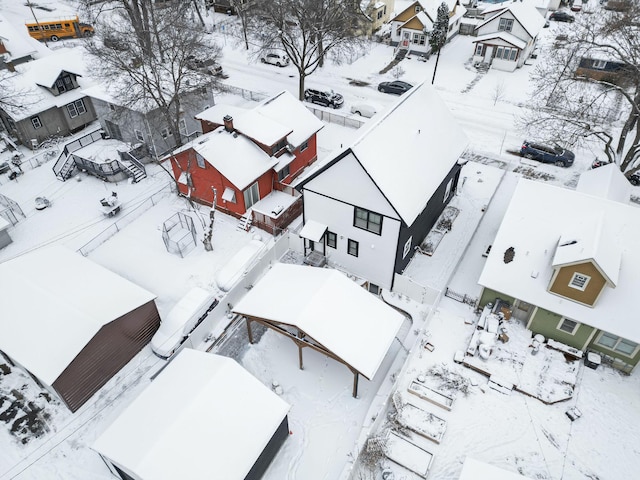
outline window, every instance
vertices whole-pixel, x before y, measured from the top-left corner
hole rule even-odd
[[[273,146],[272,153],[273,154],[275,154],[286,147],[287,145],[286,139],[284,139],[282,140]]]
[[[421,7],[418,5],[416,5],[414,11],[415,9],[415,13],[419,13],[421,11]]]
[[[590,278],[591,277],[575,272],[569,284],[570,287],[583,291],[585,290],[589,282]]]
[[[70,75],[66,74],[65,75],[61,75],[56,81],[55,85],[59,93],[63,93],[74,88],[72,79],[71,79]]]
[[[516,59],[517,53],[517,49],[513,48],[505,47],[498,47],[496,51],[495,59],[496,58],[506,60],[510,60],[512,61]]]
[[[635,343],[605,332],[602,332],[599,338],[595,343],[598,345],[606,348],[623,354],[629,356],[633,356],[637,349],[639,345]]]
[[[381,291],[381,288],[375,284],[371,283],[369,283],[368,291],[373,294],[376,295],[380,295]]]
[[[476,47],[475,55],[480,56],[484,55],[484,45],[482,44],[477,44]]]
[[[196,160],[198,167],[204,169],[205,167],[205,160],[203,156],[196,152]]]
[[[245,209],[249,210],[248,209],[257,202],[259,201],[259,194],[258,183],[256,182],[243,192],[245,205]]]
[[[377,12],[377,19],[379,20],[381,19],[383,15],[383,11],[381,10]]]
[[[308,141],[305,141],[300,147],[300,152],[305,151],[308,147]]]
[[[139,141],[143,142],[144,140],[144,136],[142,131],[138,129],[135,129],[134,131],[136,139]]]
[[[168,128],[164,128],[161,130],[161,134],[163,139],[167,139],[170,136],[172,136],[172,133],[170,129]]]
[[[355,213],[354,226],[375,233],[379,235],[381,234],[382,216],[379,214],[371,212],[367,210],[355,207]]]
[[[42,127],[42,125],[41,121],[38,116],[36,116],[31,118],[31,122],[34,129],[38,129]]]
[[[603,60],[593,60],[593,65],[592,65],[594,69],[604,69],[606,65],[607,62]]]
[[[421,45],[425,45],[426,41],[426,36],[422,34],[416,33],[414,33],[412,43],[414,44]]]
[[[288,165],[278,172],[278,181],[281,181],[285,179],[290,173],[290,166]]]
[[[74,118],[87,112],[83,101],[84,100],[80,99],[66,105],[70,118]]]
[[[404,246],[403,251],[403,258],[405,258],[410,251],[411,250],[412,240],[412,235],[407,241]]]
[[[359,242],[356,241],[351,239],[348,239],[348,254],[353,256],[358,257]]]
[[[511,32],[513,27],[514,20],[513,19],[501,18],[499,22],[499,25],[498,30],[500,31],[504,31]]]
[[[181,119],[179,122],[178,127],[179,125],[179,131],[182,135],[187,136],[187,128],[186,119]]]
[[[337,234],[333,232],[327,231],[325,234],[326,245],[329,247],[333,248],[337,248]]]
[[[563,331],[572,335],[574,335],[578,327],[579,323],[569,319],[563,318],[560,322],[557,327],[557,329]]]

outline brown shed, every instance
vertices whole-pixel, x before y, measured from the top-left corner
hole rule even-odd
[[[0,264],[0,289],[4,300],[0,308],[0,350],[11,362],[24,368],[42,385],[58,395],[72,412],[77,410],[148,343],[160,324],[160,318],[154,301],[155,295],[78,254],[63,247],[51,247],[37,250]]]

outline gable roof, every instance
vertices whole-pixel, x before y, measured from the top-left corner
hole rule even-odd
[[[612,163],[598,168],[585,171],[580,176],[576,189],[581,192],[592,195],[623,203],[629,203],[631,195],[632,188],[629,181],[621,171],[617,164]]]
[[[640,251],[637,247],[637,240],[640,236],[640,211],[637,207],[576,191],[524,179],[520,179],[501,224],[478,282],[481,285],[574,320],[628,339],[640,344],[640,324],[629,315],[629,304],[637,294],[637,273],[640,268]],[[603,243],[599,248],[612,250],[598,257],[603,265],[615,265],[605,257],[618,251],[622,257],[615,288],[605,287],[593,308],[554,294],[547,290],[554,271],[553,263],[559,239],[567,229],[567,225],[575,224],[576,219],[585,219],[590,217],[603,218],[602,231],[607,237],[607,244]],[[516,251],[512,262],[504,263],[503,253],[511,247]],[[610,275],[614,276],[611,266],[605,267]]]
[[[501,31],[499,32],[494,32],[483,35],[477,36],[475,40],[471,43],[485,42],[497,39],[501,40],[518,48],[523,49],[526,47],[526,42],[523,40],[508,32]]]
[[[7,54],[6,62],[9,62],[29,56],[34,56],[37,52],[37,48],[33,42],[38,42],[26,34],[22,34],[16,30],[4,15],[0,14],[0,37],[8,53]]]
[[[51,385],[78,354],[104,325],[153,300],[155,295],[84,257],[64,247],[56,246],[36,250],[0,264],[0,290],[6,300],[0,307],[0,350],[5,352],[45,383]]]
[[[272,157],[265,152],[246,136],[233,132],[229,132],[222,126],[213,131],[203,135],[183,146],[174,153],[192,148],[239,189],[244,190],[258,178],[278,164],[278,158]]]
[[[496,9],[496,15],[491,15],[483,22],[476,26],[476,30],[490,22],[502,16],[509,11],[514,18],[525,30],[531,38],[535,38],[544,26],[545,20],[536,8],[531,4],[527,2],[515,2],[517,3],[512,3],[505,7]],[[486,10],[484,13],[490,10]]]
[[[333,353],[368,379],[374,378],[403,321],[402,315],[337,270],[296,265],[276,263],[238,303],[233,309],[234,313],[275,321],[297,327]],[[288,296],[285,301],[272,301],[286,291]]]
[[[146,480],[219,478],[229,480],[241,480],[245,478],[290,409],[289,405],[232,359],[191,349],[183,349],[96,440],[92,448],[125,469]]]
[[[415,9],[416,6],[421,6],[421,11],[425,10],[420,1],[415,1],[390,20],[390,22],[400,22],[404,23],[411,19],[416,14]]]
[[[618,279],[621,262],[621,251],[609,234],[610,230],[606,227],[606,220],[601,212],[597,215],[590,215],[581,219],[575,219],[565,227],[560,237],[552,262],[553,267],[558,267],[580,263],[587,261],[592,261],[611,286],[615,287]]]
[[[431,197],[458,160],[468,144],[468,139],[447,107],[431,85],[422,83],[400,97],[397,103],[383,114],[378,115],[376,121],[348,148],[305,179],[300,186],[331,169],[332,165],[352,153],[373,182],[406,224],[411,225],[426,206]]]
[[[12,117],[16,122],[54,107],[60,107],[78,99],[87,96],[83,89],[93,84],[90,78],[85,77],[86,71],[85,63],[87,55],[82,48],[60,48],[45,57],[17,65],[14,73],[6,77],[3,84],[3,88],[20,93],[23,100],[22,108],[14,108],[10,106],[3,107]],[[64,71],[77,75],[79,88],[74,89],[55,96],[43,87],[52,87],[59,76]]]
[[[298,147],[321,129],[325,125],[288,91],[283,91],[278,94],[265,100],[253,109],[245,109],[240,107],[218,104],[196,115],[196,119],[203,120],[222,125],[224,116],[229,115],[233,118],[234,129],[265,145],[270,146],[286,137],[289,144]]]

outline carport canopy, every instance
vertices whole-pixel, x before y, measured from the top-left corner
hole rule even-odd
[[[354,397],[357,390],[357,373],[369,379],[373,379],[392,343],[404,319],[404,316],[337,270],[278,263],[242,298],[232,311],[246,317],[248,321],[256,321],[291,337],[298,344],[301,353],[302,347],[310,347],[328,355],[349,367],[354,374]],[[291,334],[289,326],[298,330],[296,335]]]
[[[299,236],[316,242],[320,241],[327,230],[328,226],[313,220],[308,220],[300,231]]]

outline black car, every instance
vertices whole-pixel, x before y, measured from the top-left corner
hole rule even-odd
[[[627,177],[629,181],[632,185],[636,186],[640,185],[640,171],[637,171]],[[595,159],[592,163],[591,168],[594,169],[608,164],[609,162],[597,159]]]
[[[555,11],[549,16],[549,20],[553,20],[561,22],[570,22],[568,23],[574,22],[575,18],[574,16],[564,11]]]
[[[549,146],[534,142],[524,141],[520,151],[520,155],[526,158],[533,159],[545,163],[555,164],[556,166],[569,167],[573,164],[575,157],[574,153],[559,146]]]
[[[9,172],[11,169],[8,163],[7,162],[4,162],[0,163],[0,174],[3,174]]]
[[[335,109],[343,107],[344,101],[343,96],[331,90],[326,91],[308,88],[304,93],[304,97],[306,101],[328,107],[331,107]]]
[[[414,86],[404,81],[397,80],[390,82],[383,82],[378,85],[378,91],[385,93],[397,94],[400,95],[405,93]]]

